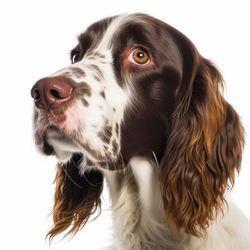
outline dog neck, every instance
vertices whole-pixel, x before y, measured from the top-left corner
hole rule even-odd
[[[183,246],[188,239],[186,235],[173,235],[168,228],[165,222],[165,217],[158,178],[158,173],[159,169],[158,165],[144,157],[132,157],[126,170],[122,172],[117,172],[105,171],[105,175],[108,183],[112,202],[112,210],[114,229],[116,249],[165,249],[168,245],[170,249],[177,250],[184,249]]]

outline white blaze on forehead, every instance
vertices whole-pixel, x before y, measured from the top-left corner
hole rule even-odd
[[[121,15],[112,20],[112,21],[109,25],[101,41],[97,47],[97,48],[93,50],[96,51],[100,52],[104,50],[104,51],[110,48],[111,43],[113,38],[115,34],[119,28],[125,21],[128,15],[124,14],[125,15]]]

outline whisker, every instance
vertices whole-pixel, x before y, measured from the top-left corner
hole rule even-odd
[[[123,157],[120,151],[119,152],[119,156],[122,162],[122,169],[124,170],[126,168]]]
[[[105,164],[105,169],[108,169],[109,171],[110,165],[109,167],[109,162],[108,162],[106,154],[104,154],[104,156],[106,160],[105,159],[106,166]]]
[[[65,173],[66,175],[72,183],[81,189],[84,187],[81,186],[73,180],[71,176],[70,176],[65,168],[65,165],[64,164],[60,164],[60,165]]]
[[[78,160],[76,163],[74,157],[71,158],[71,160],[74,164],[75,165],[77,166],[78,164],[78,162],[79,164],[82,159],[83,158],[84,158],[83,154],[82,157],[79,159]]]
[[[152,153],[154,157],[155,163],[156,161],[156,165],[159,169],[160,168],[159,163],[157,159],[156,155],[153,150]]]
[[[83,176],[86,182],[90,185],[94,187],[97,187],[97,185],[93,183],[90,182],[87,178],[85,174],[86,172],[85,173],[84,171]]]
[[[108,163],[110,163],[107,158],[107,155],[104,151],[104,156],[106,160],[106,162],[108,166],[108,171],[110,168],[110,164]],[[111,162],[115,169],[116,170],[117,170],[116,167],[116,165],[112,158],[111,157]]]
[[[110,168],[109,161],[108,162],[106,152],[104,152],[104,156],[106,160],[106,164],[107,163],[109,168]],[[111,159],[112,165],[114,166],[115,170],[117,170],[116,167],[116,165],[112,158]],[[104,132],[103,135],[106,139],[110,140],[110,138],[111,137],[107,136]]]

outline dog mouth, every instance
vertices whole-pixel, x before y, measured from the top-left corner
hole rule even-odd
[[[48,156],[56,156],[57,160],[62,163],[69,162],[75,154],[81,154],[87,163],[91,162],[92,163],[87,165],[98,166],[104,169],[116,170],[124,168],[124,160],[120,157],[115,157],[107,150],[103,147],[97,148],[93,147],[92,142],[95,135],[92,136],[88,135],[87,131],[77,129],[71,130],[70,131],[69,126],[65,126],[65,121],[62,123],[57,120],[53,119],[50,114],[44,112],[39,116],[35,120],[35,141],[38,148],[42,153]],[[56,113],[54,118],[58,119],[65,116],[65,114],[59,116]]]
[[[127,164],[126,165],[125,160],[117,159],[116,160],[112,159],[107,156],[103,157],[98,152],[93,150],[87,145],[80,143],[74,138],[67,134],[59,128],[55,126],[50,125],[45,129],[43,138],[42,147],[42,152],[46,155],[54,155],[60,162],[65,163],[71,160],[76,155],[81,155],[82,159],[84,159],[83,164],[90,166],[98,166],[104,169],[108,169],[113,171],[116,170],[123,170]]]
[[[85,156],[89,161],[99,163],[107,162],[107,156],[103,157],[101,153],[91,148],[91,147],[87,142],[83,142],[74,134],[71,135],[65,132],[61,129],[54,125],[49,125],[44,131],[42,146],[42,152],[46,155],[55,155],[59,161],[63,162],[67,162],[72,158],[73,154],[81,154]]]

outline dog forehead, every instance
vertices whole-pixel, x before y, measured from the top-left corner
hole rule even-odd
[[[99,52],[112,49],[116,37],[120,32],[122,33],[124,28],[128,27],[129,24],[134,25],[143,25],[145,29],[145,27],[157,26],[156,27],[158,31],[159,26],[162,22],[148,15],[140,13],[135,13],[133,14],[123,14],[106,18],[99,21],[89,26],[85,32],[81,34],[78,38],[81,49],[88,54],[95,52]],[[130,32],[134,33],[138,32],[136,30],[132,28]]]
[[[96,52],[100,52],[100,50],[106,50],[111,48],[112,42],[114,36],[117,31],[125,21],[125,20],[128,15],[122,14],[124,15],[120,15],[106,18],[99,21],[91,25],[82,33],[78,36],[78,45],[72,51],[76,50],[76,51],[80,50],[84,54],[92,54]]]
[[[126,23],[127,15],[123,14],[125,15],[120,15],[112,20],[112,21],[107,28],[107,29],[102,38],[100,42],[94,51],[96,51],[100,52],[103,50],[110,50],[112,46],[112,42],[114,37],[116,33],[122,25],[125,21]]]

